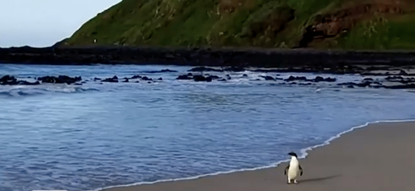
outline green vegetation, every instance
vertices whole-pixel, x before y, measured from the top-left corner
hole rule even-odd
[[[234,46],[292,48],[305,44],[300,43],[305,36],[310,37],[307,27],[312,27],[319,33],[311,34],[312,38],[305,42],[306,46],[320,48],[373,49],[410,49],[415,48],[415,17],[410,0],[401,0],[399,4],[391,0],[150,0],[124,0],[118,4],[106,10],[87,22],[69,38],[60,43],[66,45],[92,45],[96,39],[96,44],[103,45],[187,46]]]

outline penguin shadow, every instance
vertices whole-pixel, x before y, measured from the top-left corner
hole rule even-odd
[[[337,174],[337,175],[324,176],[322,177],[310,178],[298,180],[298,183],[307,183],[316,182],[328,180],[332,179],[343,176],[341,174]]]

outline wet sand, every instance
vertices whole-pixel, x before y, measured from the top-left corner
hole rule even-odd
[[[331,142],[331,144],[311,150],[306,159],[299,160],[304,170],[303,176],[298,179],[298,184],[287,185],[284,173],[284,168],[287,163],[281,163],[278,167],[252,171],[239,172],[221,175],[212,176],[196,179],[136,186],[113,188],[104,191],[348,191],[352,190],[361,191],[389,191],[393,190],[406,191],[411,191],[415,190],[415,182],[413,180],[415,169],[415,122],[398,122],[394,123],[384,123],[372,124],[366,127],[345,134]]]

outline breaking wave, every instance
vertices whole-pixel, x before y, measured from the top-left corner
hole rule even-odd
[[[99,91],[98,89],[92,88],[81,87],[73,86],[35,86],[37,87],[29,86],[14,86],[16,87],[6,88],[0,88],[0,97],[20,97],[31,96],[42,95],[50,93],[79,93],[93,91]]]

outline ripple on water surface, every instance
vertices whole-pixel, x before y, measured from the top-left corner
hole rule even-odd
[[[210,173],[271,165],[285,158],[288,151],[299,151],[303,148],[322,143],[329,138],[354,126],[363,124],[368,121],[412,118],[414,114],[415,99],[410,92],[396,90],[370,89],[344,89],[322,85],[318,92],[314,86],[306,87],[272,86],[272,82],[260,81],[259,82],[236,78],[227,82],[199,83],[174,80],[178,74],[186,72],[186,67],[136,66],[42,66],[8,65],[2,66],[2,74],[18,75],[23,78],[30,76],[58,75],[81,76],[85,79],[111,77],[115,75],[122,77],[130,76],[145,71],[159,70],[167,68],[180,72],[145,74],[154,77],[162,77],[163,81],[156,83],[101,84],[90,81],[81,86],[44,85],[29,87],[0,87],[1,112],[0,117],[0,146],[0,191],[24,191],[38,189],[53,189],[86,190],[138,182],[187,177]],[[337,79],[349,81],[360,77],[354,76],[342,76]],[[244,73],[230,73],[230,75],[240,76]],[[250,76],[263,74],[248,73]]]

